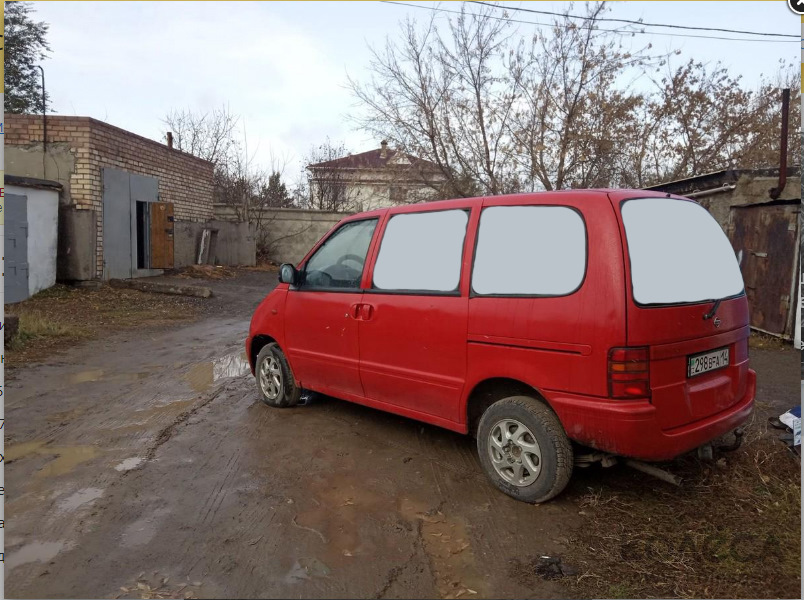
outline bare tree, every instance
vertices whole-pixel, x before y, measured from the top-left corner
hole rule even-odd
[[[510,28],[504,21],[488,18],[493,8],[482,7],[479,15],[464,14],[449,23],[447,32],[443,36],[433,20],[420,30],[412,19],[404,22],[399,42],[388,40],[382,50],[372,49],[371,80],[364,84],[350,79],[350,88],[367,109],[356,121],[362,128],[388,140],[398,148],[436,164],[447,180],[449,195],[468,196],[478,193],[501,193],[518,190],[520,184],[507,130],[514,105],[521,97],[514,82],[505,74],[503,68],[510,49]]]
[[[311,148],[304,160],[308,174],[305,188],[307,193],[306,199],[300,199],[303,207],[317,210],[338,211],[352,210],[357,200],[356,196],[357,192],[355,187],[349,185],[351,181],[350,170],[337,162],[347,157],[348,153],[343,143],[333,143],[328,137],[325,142]]]
[[[170,111],[162,122],[173,135],[175,147],[180,150],[212,162],[216,165],[231,159],[231,155],[239,150],[236,131],[240,118],[232,113],[227,105],[204,112],[195,112],[188,109],[175,109]]]
[[[604,2],[585,3],[582,22],[573,19],[573,6],[555,19],[550,30],[526,35],[519,33],[498,6],[482,6],[477,13],[463,12],[440,27],[434,19],[420,26],[409,20],[402,23],[401,36],[372,51],[368,81],[350,80],[350,87],[364,109],[354,120],[361,129],[386,138],[402,149],[435,163],[447,179],[449,195],[458,196],[579,187],[641,187],[660,181],[730,167],[774,166],[778,152],[779,108],[777,88],[783,85],[794,90],[792,122],[799,116],[800,72],[786,66],[773,81],[764,81],[757,90],[749,90],[723,67],[692,61],[671,68],[671,59],[680,52],[657,52],[650,46],[625,46],[639,26],[598,26],[607,9]]]
[[[228,205],[233,209],[238,220],[252,224],[257,236],[258,253],[264,255],[270,238],[271,223],[275,219],[271,208],[286,208],[293,205],[293,199],[283,180],[285,170],[289,161],[286,156],[278,157],[271,153],[268,169],[257,164],[254,155],[248,153],[245,128],[241,133],[237,130],[241,119],[229,110],[228,105],[208,112],[194,112],[190,110],[173,110],[162,121],[173,134],[176,148],[208,160],[214,164],[214,202]]]

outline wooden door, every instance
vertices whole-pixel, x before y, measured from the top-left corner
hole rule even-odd
[[[161,202],[151,202],[150,207],[150,228],[151,268],[160,269],[168,269],[174,267],[174,210],[173,203]]]

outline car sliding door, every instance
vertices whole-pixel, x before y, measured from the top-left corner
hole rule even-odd
[[[396,406],[411,416],[428,415],[449,421],[457,420],[458,405],[465,378],[466,358],[467,295],[461,293],[461,274],[470,214],[469,208],[396,214],[389,216],[380,241],[369,287],[363,295],[359,327],[361,377],[367,399]]]

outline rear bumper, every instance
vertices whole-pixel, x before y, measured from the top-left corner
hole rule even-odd
[[[702,419],[673,428],[663,430],[660,426],[656,408],[648,401],[619,401],[567,395],[562,393],[550,394],[549,399],[569,437],[579,443],[608,453],[652,461],[670,460],[711,441],[741,425],[750,416],[756,391],[756,373],[749,368],[744,397],[727,409]]]

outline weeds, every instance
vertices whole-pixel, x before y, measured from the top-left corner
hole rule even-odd
[[[14,313],[20,316],[19,332],[11,344],[7,344],[6,364],[13,367],[40,360],[59,348],[119,330],[163,325],[171,322],[191,320],[198,314],[199,299],[145,293],[132,290],[118,290],[106,286],[95,290],[56,285],[22,302],[5,306],[6,313]]]
[[[636,472],[620,469],[606,477],[603,484],[591,485],[578,502],[588,520],[576,536],[568,559],[578,566],[581,574],[570,582],[576,594],[597,597],[799,597],[801,556],[800,535],[801,488],[800,461],[787,448],[752,427],[742,448],[710,464],[688,457],[673,464],[673,470],[684,477],[682,488],[674,488]]]
[[[39,311],[32,311],[20,313],[19,331],[9,348],[13,350],[23,348],[33,340],[59,338],[77,339],[87,335],[86,330],[78,326],[54,319]]]

